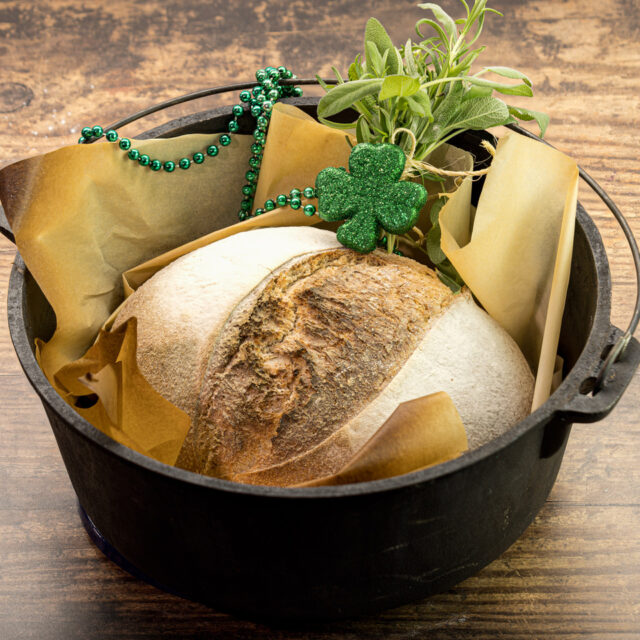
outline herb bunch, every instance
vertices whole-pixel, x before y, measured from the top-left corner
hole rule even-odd
[[[416,23],[415,29],[420,41],[415,43],[409,38],[403,47],[396,48],[381,23],[373,17],[367,22],[364,42],[365,56],[358,55],[349,68],[347,82],[334,67],[338,85],[330,87],[322,83],[327,92],[318,105],[318,117],[327,125],[344,129],[355,128],[358,142],[390,142],[396,129],[407,128],[414,134],[417,142],[414,158],[421,161],[440,145],[461,131],[484,129],[520,120],[536,120],[543,136],[548,123],[548,115],[507,104],[492,94],[532,96],[531,82],[525,74],[508,67],[485,67],[471,75],[471,66],[486,47],[472,48],[481,34],[486,13],[502,14],[486,6],[488,0],[475,0],[472,9],[465,0],[461,0],[466,12],[466,17],[455,20],[435,3],[424,3],[417,6],[433,13],[434,18],[423,18]],[[356,121],[346,124],[333,122],[328,118],[350,107],[360,114]],[[506,83],[486,78],[489,73],[519,82]],[[430,29],[433,33],[426,38],[423,29]]]
[[[475,0],[472,8],[465,0],[461,0],[466,16],[454,20],[436,3],[424,3],[417,5],[434,16],[419,19],[414,28],[419,41],[407,40],[403,47],[395,47],[383,25],[373,17],[366,24],[363,55],[358,55],[349,67],[347,81],[334,66],[337,84],[331,87],[319,79],[326,92],[318,104],[318,116],[321,122],[335,128],[355,130],[357,142],[393,142],[400,145],[408,154],[413,150],[412,161],[424,161],[436,148],[465,130],[480,130],[521,120],[536,121],[543,137],[549,121],[547,114],[510,105],[493,94],[532,96],[532,84],[528,77],[520,71],[504,66],[485,67],[472,74],[471,67],[486,47],[474,47],[480,36],[487,13],[503,14],[487,6],[487,0]],[[430,214],[432,226],[427,236],[415,239],[406,234],[403,239],[426,253],[437,269],[440,278],[455,291],[464,283],[440,248],[440,233],[438,214],[444,202],[441,197],[433,204]],[[348,108],[354,109],[358,115],[355,121],[348,123],[333,122],[330,118]],[[417,176],[427,180],[443,180],[427,169],[417,168]],[[390,251],[396,245],[397,239],[388,235],[382,239]],[[486,78],[488,73],[511,82]],[[413,136],[398,130],[407,128]]]

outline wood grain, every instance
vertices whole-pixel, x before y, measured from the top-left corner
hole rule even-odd
[[[634,639],[640,637],[640,434],[638,400],[640,382],[637,375],[616,410],[600,424],[575,425],[557,483],[535,522],[501,558],[448,593],[368,619],[302,629],[281,629],[245,622],[163,593],[131,577],[105,559],[90,542],[77,517],[75,499],[41,405],[21,371],[11,346],[3,305],[0,332],[0,639],[150,638],[293,639],[317,640],[371,638],[497,639]],[[76,2],[60,0],[30,2],[6,0],[0,4],[0,165],[75,142],[83,125],[108,122],[163,99],[208,86],[250,77],[256,68],[273,62],[287,64],[300,76],[329,73],[332,63],[343,70],[360,48],[361,32],[369,14],[380,18],[397,43],[406,41],[420,12],[412,2],[333,0],[321,3],[300,0],[261,2],[206,0],[127,2],[123,0]],[[506,18],[489,17],[483,37],[485,64],[506,64],[523,70],[533,79],[536,94],[528,105],[552,114],[548,140],[574,157],[605,187],[630,221],[636,235],[640,230],[640,80],[640,25],[638,0],[542,0],[518,1],[496,0],[493,4]],[[630,316],[635,295],[630,256],[621,233],[601,204],[584,188],[579,196],[598,224],[610,258],[614,284],[613,321],[622,326]],[[5,299],[14,248],[0,237],[0,296]],[[210,98],[151,118],[134,131],[216,103]],[[446,0],[442,6],[458,15],[458,3]]]

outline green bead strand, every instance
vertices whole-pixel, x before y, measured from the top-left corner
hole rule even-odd
[[[299,195],[301,190],[295,189],[291,189],[291,197],[289,197],[284,194],[279,194],[275,199],[270,199],[266,200],[262,208],[256,209],[254,216],[260,215],[263,213],[272,211],[277,207],[285,207],[288,203],[290,207],[295,210],[300,209],[302,203]],[[302,208],[304,215],[310,217],[316,214],[316,206],[309,203]],[[310,187],[307,187],[303,192],[309,193],[309,189],[314,190]],[[244,212],[247,208],[243,206],[242,208]],[[246,197],[245,201],[249,199]]]
[[[241,91],[239,95],[239,103],[230,108],[232,117],[227,124],[228,133],[221,134],[216,145],[212,144],[202,151],[176,161],[151,159],[148,154],[141,154],[138,149],[132,148],[132,141],[127,138],[120,138],[116,130],[110,128],[105,132],[101,126],[83,127],[78,143],[83,144],[105,136],[108,142],[117,143],[119,148],[127,153],[128,158],[155,171],[162,170],[172,174],[178,166],[185,171],[194,164],[203,164],[207,156],[216,157],[219,153],[219,146],[225,147],[231,144],[231,134],[237,133],[240,129],[238,118],[244,116],[246,108],[256,121],[251,148],[252,155],[249,160],[249,170],[245,175],[248,183],[242,187],[243,204],[238,214],[240,220],[245,220],[251,216],[251,208],[262,161],[271,111],[275,103],[283,97],[302,95],[302,88],[289,85],[281,85],[279,81],[297,77],[283,65],[276,67],[270,66],[256,71],[257,84],[250,89]],[[302,206],[300,190],[294,189],[289,195],[281,194],[274,200],[270,199],[265,202],[264,207],[256,209],[255,215],[260,215],[277,207],[289,205],[296,210]],[[315,205],[306,204],[303,209],[306,215],[314,215]],[[309,186],[304,192],[304,197],[308,199],[315,197],[315,191]]]

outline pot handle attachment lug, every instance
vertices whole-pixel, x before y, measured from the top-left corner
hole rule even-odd
[[[0,205],[0,233],[3,235],[13,243],[15,244],[15,238],[5,214],[4,209]]]
[[[560,412],[560,417],[567,422],[574,423],[587,423],[596,422],[607,416],[614,408],[632,379],[640,363],[640,343],[635,338],[625,339],[626,333],[615,327],[612,328],[608,354],[595,369],[592,376],[586,377],[581,384],[580,390]],[[622,353],[617,355],[613,352],[617,349],[622,349]]]

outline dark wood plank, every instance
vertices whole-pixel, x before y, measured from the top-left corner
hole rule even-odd
[[[459,640],[469,638],[630,639],[640,637],[640,431],[637,401],[640,385],[638,375],[612,415],[599,423],[574,427],[557,483],[535,522],[503,556],[450,592],[364,620],[287,631],[242,621],[163,593],[127,575],[104,558],[86,536],[77,517],[75,499],[41,405],[21,371],[10,342],[3,303],[0,332],[0,639],[245,638],[321,640],[367,638]],[[288,64],[300,76],[329,75],[332,63],[343,70],[359,49],[365,20],[373,14],[387,26],[395,42],[404,42],[421,12],[411,2],[332,0],[326,3],[277,0],[267,3],[197,0],[133,3],[123,1],[8,0],[0,4],[0,165],[74,142],[82,125],[111,122],[130,112],[188,91],[250,77],[255,69],[271,62]],[[486,64],[507,64],[529,73],[537,92],[528,105],[552,114],[548,140],[574,157],[605,187],[628,217],[636,234],[640,233],[640,84],[637,73],[640,57],[638,5],[633,0],[497,1],[491,4],[505,13],[505,19],[489,17],[483,37]],[[610,257],[614,287],[612,320],[621,327],[630,316],[635,295],[630,256],[616,222],[585,187],[579,196],[598,224]],[[134,132],[181,114],[233,101],[226,96],[176,108],[131,128]],[[5,298],[14,247],[0,236],[0,297]],[[459,14],[459,3],[449,0],[442,3],[451,13]]]

